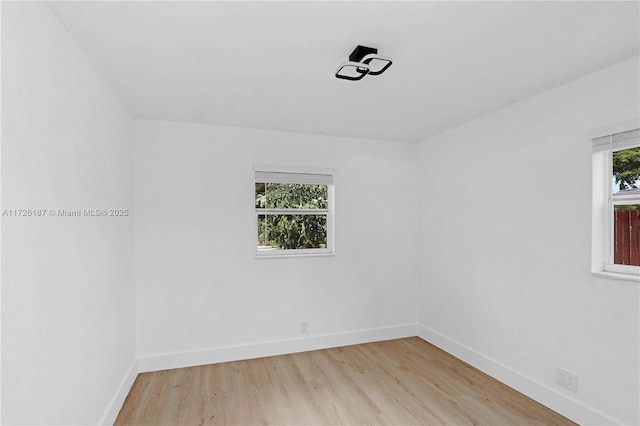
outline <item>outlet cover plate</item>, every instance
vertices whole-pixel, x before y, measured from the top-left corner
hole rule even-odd
[[[566,388],[572,391],[577,393],[578,378],[577,376],[566,371],[562,369],[558,368],[557,373],[557,383]]]

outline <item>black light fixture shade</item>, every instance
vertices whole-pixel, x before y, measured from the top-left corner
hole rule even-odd
[[[336,78],[356,81],[361,79],[368,75],[379,75],[386,71],[392,64],[392,58],[377,54],[378,50],[367,46],[358,45],[349,56],[349,61],[342,63],[335,74]]]
[[[393,63],[391,58],[384,56],[376,54],[369,54],[363,58],[362,62],[368,65],[370,69],[369,72],[370,75],[377,75],[381,74],[387,70]]]
[[[368,74],[370,70],[368,66],[358,62],[348,61],[349,62],[344,62],[336,72],[335,75],[337,78],[355,81],[362,79],[366,75]]]

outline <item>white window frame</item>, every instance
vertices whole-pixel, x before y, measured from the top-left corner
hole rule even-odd
[[[335,255],[335,170],[326,168],[314,168],[289,166],[255,165],[254,170],[254,183],[270,181],[270,176],[279,176],[275,179],[283,178],[282,182],[295,183],[319,183],[327,185],[328,197],[328,209],[255,209],[254,222],[255,235],[254,242],[258,241],[258,230],[256,225],[259,216],[265,213],[270,214],[321,214],[327,216],[327,243],[325,248],[301,249],[283,249],[263,250],[256,247],[255,257],[259,259],[272,258],[306,257],[317,256],[330,256]]]
[[[614,240],[614,205],[640,204],[640,195],[612,194],[612,152],[639,146],[640,142],[635,131],[640,128],[640,119],[635,119],[595,129],[588,133],[588,138],[593,144],[593,176],[592,187],[593,191],[592,204],[592,273],[614,279],[627,280],[640,283],[640,266],[614,264],[614,252],[613,248]]]

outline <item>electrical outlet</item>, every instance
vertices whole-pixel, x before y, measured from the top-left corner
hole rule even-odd
[[[309,332],[309,322],[307,321],[301,321],[300,324],[300,333],[304,334]]]
[[[578,377],[562,369],[558,368],[557,373],[557,383],[566,388],[574,392],[577,392],[577,387]]]

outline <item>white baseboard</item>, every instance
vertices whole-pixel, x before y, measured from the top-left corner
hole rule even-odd
[[[414,324],[401,325],[299,338],[231,346],[218,347],[197,351],[141,356],[131,366],[99,424],[112,426],[138,373],[232,361],[288,354],[351,345],[417,336],[434,345],[570,419],[582,425],[599,425],[624,424],[609,416],[520,373],[501,363],[429,328]]]
[[[138,373],[138,360],[135,359],[128,370],[119,387],[115,395],[109,405],[99,424],[102,425],[113,425],[136,378]]]
[[[501,363],[433,330],[421,325],[417,325],[417,336],[434,345],[522,393],[568,418],[582,425],[618,425],[623,423],[612,418],[601,412],[563,394],[535,380],[520,373]]]
[[[402,325],[314,336],[233,346],[216,347],[204,350],[187,352],[142,356],[138,360],[138,367],[140,372],[146,372],[241,360],[301,352],[394,339],[416,336],[416,328],[415,324]]]

